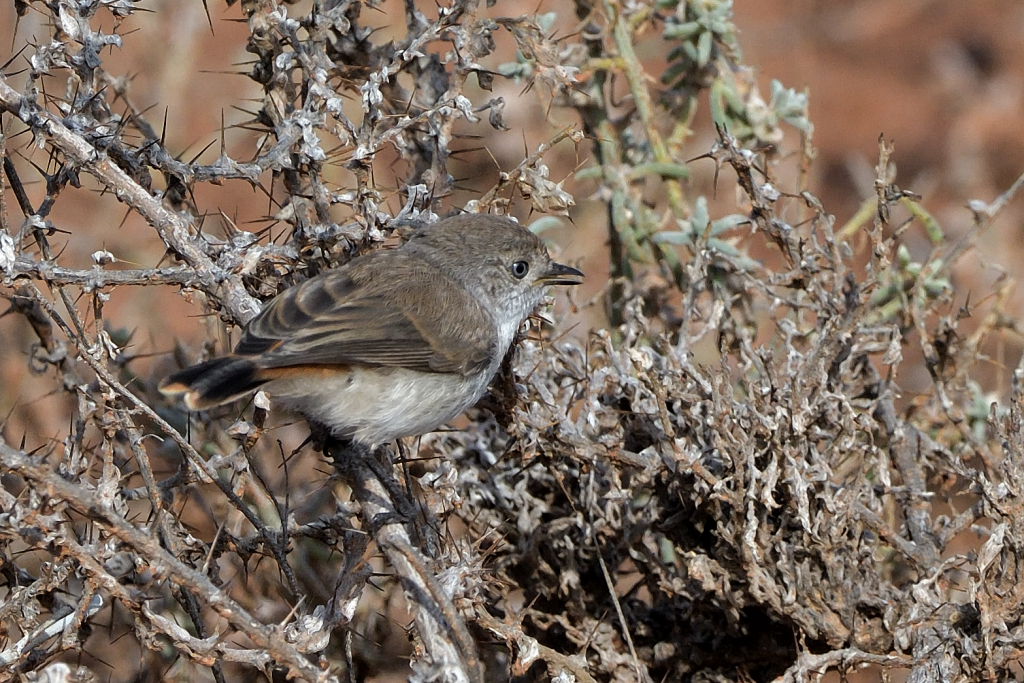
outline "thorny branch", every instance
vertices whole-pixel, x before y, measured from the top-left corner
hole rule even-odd
[[[874,198],[841,230],[806,187],[779,188],[788,129],[799,134],[799,181],[807,178],[812,132],[804,97],[775,83],[769,105],[741,62],[729,2],[574,2],[578,25],[554,14],[507,18],[486,3],[404,4],[406,35],[380,40],[363,16],[375,3],[315,1],[304,15],[269,0],[241,2],[259,97],[249,160],[181,161],[132,99],[130,80],[105,70],[103,55],[129,41],[130,2],[14,3],[47,16],[51,37],[26,48],[26,72],[0,74],[0,268],[11,309],[34,333],[27,366],[65,400],[67,433],[28,447],[3,425],[0,501],[0,679],[78,659],[98,668],[121,637],[153,657],[123,678],[164,675],[170,666],[208,667],[219,680],[248,680],[255,670],[309,680],[350,680],[409,660],[412,680],[805,680],[862,665],[910,671],[915,680],[995,680],[1012,676],[1021,650],[1024,360],[1006,396],[982,393],[976,376],[988,344],[1017,328],[1002,309],[1004,291],[980,308],[955,291],[949,269],[1011,199],[1024,177],[991,204],[973,203],[974,226],[952,247],[914,194],[895,185],[894,147],[880,140]],[[592,193],[606,208],[612,281],[606,292],[609,330],[523,342],[489,413],[473,410],[466,428],[426,436],[399,462],[333,454],[333,466],[268,423],[264,403],[189,416],[156,395],[155,384],[172,362],[148,366],[106,322],[103,306],[112,291],[175,287],[237,327],[280,290],[379,244],[399,226],[458,209],[567,213],[577,191]],[[112,253],[95,252],[92,268],[72,267],[51,240],[77,231],[54,217],[85,176],[154,229],[162,262],[118,270]],[[487,95],[498,79],[515,80],[521,98],[542,98],[545,112],[570,112],[582,127],[558,125],[466,198],[450,166],[461,136],[509,129],[505,98]],[[235,180],[264,193],[273,213],[259,232],[241,231],[228,216],[196,206],[195,187]],[[721,216],[686,183],[695,157],[715,166],[716,183],[740,188],[737,213]],[[50,155],[39,186],[30,186],[15,142],[21,132]],[[922,356],[932,385],[910,400],[899,383],[912,352]],[[592,163],[572,178],[552,178],[560,140]],[[689,149],[706,96],[719,138],[710,151]],[[920,226],[933,250],[923,262],[912,259],[903,238]],[[649,73],[639,56],[645,39],[667,54],[664,73]],[[411,652],[386,644],[409,614]],[[495,33],[509,33],[517,53],[500,53]],[[113,16],[114,34],[97,29],[99,12]],[[181,347],[174,362],[194,362],[198,355]]]
[[[265,626],[219,589],[207,578],[182,562],[160,546],[159,542],[130,524],[111,508],[110,503],[61,478],[58,474],[37,463],[28,455],[0,443],[0,458],[6,470],[20,476],[37,492],[60,504],[69,505],[148,560],[151,568],[157,577],[181,581],[197,592],[206,605],[249,637],[257,647],[265,650],[273,660],[286,665],[297,674],[311,681],[330,681],[335,679],[325,672],[318,670],[302,657],[286,639],[281,629]],[[93,575],[96,580],[102,578],[105,571]],[[61,538],[52,539],[60,545]],[[79,561],[85,555],[80,552]]]
[[[206,291],[219,292],[221,281],[225,282],[224,293],[220,298],[237,321],[245,323],[259,311],[260,306],[244,289],[238,277],[224,273],[190,237],[191,226],[174,213],[165,208],[162,203],[105,155],[101,155],[94,146],[33,103],[26,100],[0,76],[0,107],[19,117],[23,123],[36,133],[42,135],[75,166],[90,173],[121,200],[145,218],[157,231],[163,241],[196,270],[196,280]]]

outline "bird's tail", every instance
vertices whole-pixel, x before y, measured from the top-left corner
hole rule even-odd
[[[191,411],[203,410],[238,399],[254,391],[270,379],[261,376],[255,363],[251,360],[235,356],[228,356],[189,367],[173,374],[163,380],[158,389],[165,395],[174,397],[183,396],[186,405]]]

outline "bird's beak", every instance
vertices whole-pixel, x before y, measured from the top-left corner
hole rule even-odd
[[[542,275],[537,280],[538,283],[544,285],[580,285],[583,281],[584,275],[581,271],[569,266],[557,263],[552,263],[548,271]]]

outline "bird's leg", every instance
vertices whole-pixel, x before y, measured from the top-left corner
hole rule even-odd
[[[441,555],[441,536],[440,525],[436,517],[432,512],[429,505],[425,501],[417,505],[417,515],[416,522],[410,526],[418,545],[429,557],[436,558]],[[400,439],[396,441],[398,460],[397,464],[401,465],[405,483],[405,493],[409,500],[415,504],[420,502],[415,497],[412,485],[413,477],[409,465],[410,461],[409,454],[403,441]]]
[[[391,453],[389,447],[381,446],[371,451],[367,449],[364,461],[367,466],[373,473],[387,491],[393,502],[397,513],[404,523],[414,523],[417,517],[417,510],[413,497],[404,490],[394,475],[394,467],[391,461]]]
[[[373,520],[376,525],[390,522],[411,523],[416,519],[416,506],[395,478],[389,457],[385,457],[387,464],[377,457],[378,452],[388,453],[386,447],[374,449],[350,438],[336,436],[322,426],[310,423],[312,440],[332,462],[337,473],[354,489],[366,490],[362,483],[368,470],[381,483],[391,500],[382,502],[389,504],[383,506],[394,510],[396,519],[392,520],[383,519]]]
[[[351,442],[351,439],[344,440],[334,437],[331,431],[326,425],[312,420],[308,420],[308,424],[310,429],[310,435],[300,447],[300,448],[308,443],[317,451],[329,456],[328,449],[332,441],[336,441],[340,445],[344,446],[345,442]]]

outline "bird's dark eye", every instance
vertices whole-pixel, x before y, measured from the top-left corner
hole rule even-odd
[[[511,272],[517,279],[521,279],[525,277],[529,270],[529,264],[525,261],[516,261],[511,266]]]

